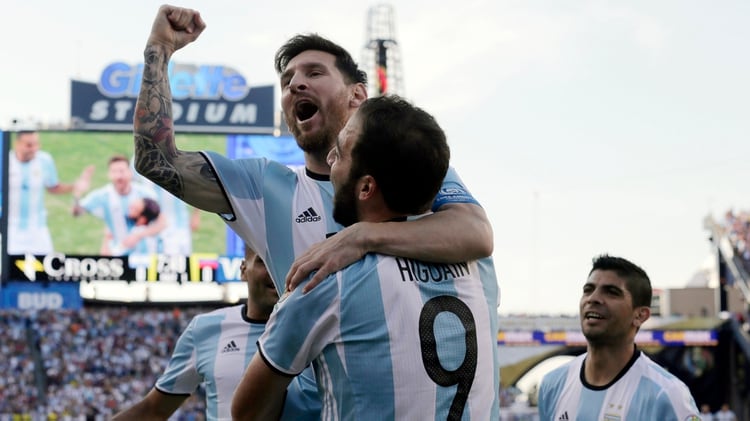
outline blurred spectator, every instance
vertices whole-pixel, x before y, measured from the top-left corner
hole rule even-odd
[[[721,405],[721,409],[714,414],[714,421],[737,421],[737,418],[734,412],[730,409],[729,404],[725,403]]]
[[[700,420],[703,421],[715,421],[715,419],[713,413],[711,412],[710,405],[706,404],[702,404],[700,408],[700,414],[699,412]]]

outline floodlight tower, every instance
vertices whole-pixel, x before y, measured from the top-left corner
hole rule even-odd
[[[388,4],[378,4],[368,9],[366,32],[366,41],[362,54],[362,67],[368,74],[369,96],[378,96],[386,94],[393,94],[404,95],[403,75],[400,50],[396,38],[395,29],[394,8]]]

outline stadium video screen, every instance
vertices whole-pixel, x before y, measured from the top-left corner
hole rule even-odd
[[[70,282],[89,281],[141,281],[212,282],[217,283],[237,281],[243,252],[242,243],[226,226],[219,216],[192,208],[136,173],[132,167],[133,149],[133,133],[56,131],[39,131],[37,149],[18,132],[10,134],[8,144],[8,189],[7,208],[8,220],[6,280]],[[292,166],[304,164],[303,155],[291,136],[202,134],[178,134],[175,141],[181,150],[212,150],[233,158],[264,156]],[[87,171],[91,171],[90,187],[75,201],[71,187]],[[160,234],[148,235],[159,215],[166,220]],[[110,160],[115,156],[125,157],[127,162],[110,164]]]

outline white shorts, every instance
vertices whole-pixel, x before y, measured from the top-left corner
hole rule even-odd
[[[53,246],[51,236],[48,227],[36,227],[23,230],[11,225],[8,228],[8,254],[13,255],[19,255],[27,253],[38,255],[46,255],[53,252]]]

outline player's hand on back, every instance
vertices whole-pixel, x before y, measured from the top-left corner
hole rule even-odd
[[[354,224],[337,233],[329,238],[312,246],[294,261],[286,278],[286,289],[292,291],[313,272],[315,272],[308,283],[304,287],[303,292],[306,293],[313,289],[329,275],[334,272],[340,270],[362,258],[367,252],[362,224]]]

